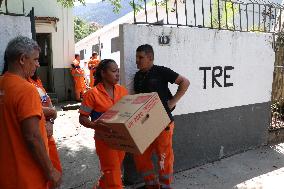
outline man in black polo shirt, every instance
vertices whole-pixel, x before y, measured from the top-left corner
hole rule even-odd
[[[136,155],[134,157],[137,170],[143,175],[146,187],[146,189],[170,189],[173,178],[173,168],[174,156],[172,146],[172,138],[174,126],[173,117],[171,113],[177,103],[187,90],[189,85],[189,80],[170,69],[166,67],[154,65],[153,63],[154,59],[154,52],[151,45],[146,44],[138,47],[136,51],[136,63],[139,70],[135,75],[134,80],[134,87],[135,93],[142,93],[157,92],[172,122],[168,126],[155,140],[142,155]],[[158,157],[159,165],[159,178],[156,177],[151,157],[154,151]],[[178,89],[175,95],[172,95],[168,87],[168,83],[174,83],[178,85]]]

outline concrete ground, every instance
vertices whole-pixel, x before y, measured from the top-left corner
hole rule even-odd
[[[198,167],[174,174],[175,180],[173,186],[176,189],[228,189],[232,188],[237,189],[284,189],[284,143],[276,145],[263,147],[240,154]],[[78,110],[70,110],[68,111],[58,111],[58,117],[55,121],[54,132],[54,136],[56,140],[63,168],[63,181],[60,189],[91,189],[93,185],[100,175],[98,158],[95,153],[95,147],[93,137],[93,130],[82,127],[78,122]],[[137,186],[127,186],[126,189],[135,189]]]

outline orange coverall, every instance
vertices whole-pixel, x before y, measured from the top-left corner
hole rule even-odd
[[[173,179],[173,169],[174,155],[172,147],[172,139],[174,127],[174,122],[171,122],[168,127],[169,129],[164,130],[154,141],[147,149],[142,155],[134,155],[134,159],[136,166],[137,170],[141,173],[144,179],[146,185],[146,189],[159,189],[160,185],[164,188],[171,189],[170,185]],[[153,152],[158,156],[159,174],[159,178],[156,178],[154,166],[151,160]]]
[[[53,165],[58,171],[62,173],[62,167],[60,161],[60,160],[57,149],[55,140],[54,140],[53,136],[49,136],[51,137],[48,137],[48,141],[49,153],[50,159]],[[27,80],[34,85],[37,89],[40,95],[43,108],[44,107],[52,107],[51,99],[50,98],[47,94],[44,88],[40,79],[38,77],[37,81],[35,81],[32,79]]]
[[[21,130],[22,125],[20,123],[24,120],[30,117],[37,117],[40,119],[39,126],[39,130],[48,153],[48,142],[45,124],[45,120],[42,109],[42,105],[36,88],[30,84],[27,80],[22,78],[17,75],[7,72],[6,72],[0,82],[0,121],[1,119],[0,129],[0,189],[11,189],[9,188],[17,189],[48,189],[48,184],[46,178],[42,169],[32,156],[30,151],[27,146]]]
[[[101,170],[103,174],[97,184],[93,189],[123,189],[122,183],[121,176],[121,165],[124,158],[125,152],[117,150],[112,149],[102,140],[95,138],[96,152],[99,158],[100,162]],[[96,120],[98,118],[124,96],[127,95],[127,90],[123,87],[117,84],[114,87],[114,99],[111,99],[104,87],[102,83],[100,83],[85,93],[82,104],[80,108],[79,113],[86,116],[90,116],[92,121]]]
[[[96,67],[97,67],[100,61],[99,59],[90,59],[90,61],[88,63],[88,67],[90,71],[90,87],[94,87],[94,75],[96,71]]]
[[[84,70],[80,68],[72,68],[71,71],[71,75],[73,76],[75,87],[75,99],[79,101],[83,95],[86,89],[86,86],[84,78]]]
[[[73,66],[80,66],[80,62],[78,60],[75,59],[71,62],[75,65]]]

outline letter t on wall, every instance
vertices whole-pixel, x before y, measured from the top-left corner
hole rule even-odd
[[[206,72],[207,70],[211,70],[211,67],[199,67],[199,70],[203,70],[204,71],[203,84],[203,89],[206,89]]]

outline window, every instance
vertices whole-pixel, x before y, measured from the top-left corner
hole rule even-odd
[[[95,52],[99,53],[100,49],[99,48],[99,44],[96,44],[92,46],[92,54],[95,50]]]
[[[111,53],[113,53],[119,51],[120,51],[120,47],[119,49],[120,45],[120,38],[118,37],[114,37],[116,38],[112,38],[111,41]]]
[[[84,58],[85,52],[84,54],[85,50],[86,49],[80,51],[80,59],[83,60]]]

